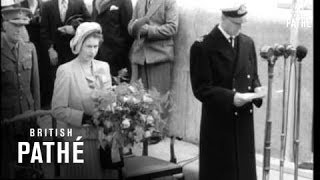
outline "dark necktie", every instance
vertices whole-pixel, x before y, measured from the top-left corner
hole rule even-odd
[[[12,51],[14,55],[16,58],[16,59],[20,58],[18,56],[18,42],[12,49]]]
[[[229,40],[232,47],[234,48],[234,38],[233,37],[229,37]]]

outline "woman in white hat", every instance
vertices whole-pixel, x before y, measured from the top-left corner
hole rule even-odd
[[[53,116],[58,120],[64,122],[66,128],[72,128],[72,137],[63,137],[64,141],[70,142],[69,155],[71,160],[73,155],[72,148],[72,142],[76,141],[77,137],[82,137],[80,141],[84,143],[83,150],[83,154],[77,157],[84,160],[84,163],[74,163],[71,161],[67,164],[62,164],[61,167],[62,177],[67,178],[103,178],[104,171],[100,164],[98,144],[98,132],[96,127],[93,123],[92,116],[94,109],[94,103],[91,97],[91,95],[94,89],[94,85],[97,76],[100,76],[105,87],[111,87],[111,79],[109,65],[105,62],[99,61],[94,59],[97,53],[102,40],[102,32],[100,25],[94,22],[84,22],[77,28],[75,36],[70,42],[70,46],[74,54],[77,54],[77,57],[71,61],[60,66],[57,71],[52,102]]]

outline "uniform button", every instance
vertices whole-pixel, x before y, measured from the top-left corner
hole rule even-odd
[[[249,80],[251,76],[248,74],[247,77]]]
[[[21,73],[18,73],[19,78],[21,75]]]
[[[237,116],[238,114],[239,113],[235,112],[234,115]]]
[[[251,86],[248,86],[248,90],[251,90]]]
[[[251,108],[250,111],[251,115],[253,112],[253,110]]]
[[[232,92],[236,92],[236,89],[235,88],[231,89],[234,91]]]
[[[20,100],[22,100],[22,96],[20,96]]]

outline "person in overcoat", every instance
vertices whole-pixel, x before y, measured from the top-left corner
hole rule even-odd
[[[40,91],[37,54],[34,44],[30,42],[25,42],[23,38],[25,25],[29,23],[29,17],[31,13],[29,9],[11,6],[1,9],[3,23],[2,23],[4,32],[1,33],[1,168],[1,177],[12,178],[10,171],[14,170],[11,165],[17,163],[18,142],[25,141],[31,142],[28,133],[30,128],[35,128],[37,123],[33,120],[28,120],[20,122],[16,122],[7,124],[2,124],[2,120],[12,118],[27,111],[32,111],[40,109]],[[27,163],[27,158],[23,162]]]
[[[133,9],[131,0],[94,0],[92,6],[93,7],[92,20],[99,23],[102,27],[104,41],[103,42],[96,57],[97,59],[108,62],[110,66],[111,76],[118,76],[118,71],[124,68],[128,69],[128,80],[130,80],[131,72],[131,65],[129,59],[129,51],[133,42],[133,38],[129,34],[127,28],[128,24],[132,17],[132,13]]]
[[[200,130],[200,146],[199,179],[202,180],[256,180],[255,146],[254,133],[253,110],[253,103],[259,108],[262,103],[262,99],[264,91],[260,83],[257,70],[257,60],[255,46],[253,40],[248,36],[239,32],[242,24],[245,20],[245,15],[247,12],[244,5],[234,7],[222,10],[222,20],[220,24],[216,25],[210,33],[205,35],[203,39],[195,42],[192,46],[190,52],[190,71],[192,87],[194,95],[202,104],[202,110]],[[253,96],[260,97],[253,100]],[[232,42],[228,39],[232,37]]]

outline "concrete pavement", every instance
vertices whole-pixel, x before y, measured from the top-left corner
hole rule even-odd
[[[184,169],[183,167],[185,178],[187,180],[197,180],[199,171],[198,166],[199,161],[197,159],[191,162],[185,161],[198,156],[198,146],[193,144],[182,141],[175,141],[175,153],[178,163],[184,165]],[[149,156],[153,156],[159,158],[169,161],[170,157],[170,139],[164,139],[159,143],[155,145],[149,145]],[[279,180],[279,170],[278,172],[279,164],[279,159],[271,158],[270,162],[271,166],[270,174],[269,176],[269,180]],[[285,169],[284,180],[294,180],[293,171],[294,173],[294,167],[293,163],[287,162],[286,161],[284,171]],[[299,169],[299,180],[313,180],[313,170],[305,170]],[[262,180],[262,168],[263,156],[259,154],[256,155],[257,165],[257,172],[258,180]],[[165,178],[158,178],[159,180],[165,179],[174,179],[170,177]],[[135,153],[142,153],[138,150],[135,150]]]

